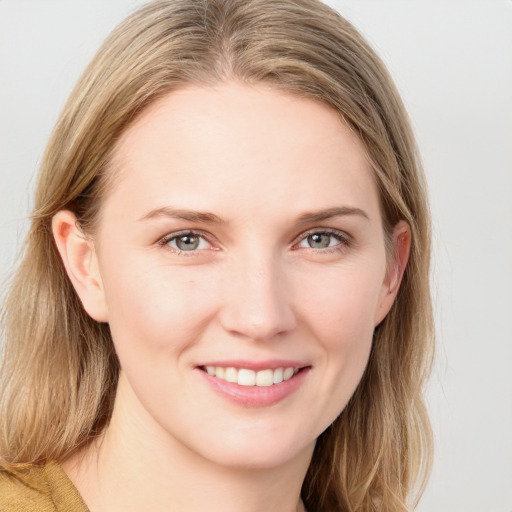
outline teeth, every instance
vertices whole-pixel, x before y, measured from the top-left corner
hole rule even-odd
[[[239,385],[248,386],[254,386],[256,383],[256,372],[252,370],[248,369],[240,369],[238,372],[238,378],[237,382]]]
[[[267,387],[288,380],[298,372],[298,369],[290,367],[285,368],[267,369],[258,371],[242,368],[238,369],[233,367],[219,367],[207,366],[206,371],[208,374],[229,382],[244,386],[250,386]]]
[[[238,379],[238,373],[237,369],[232,367],[229,367],[225,369],[224,374],[224,380],[231,383],[237,383]]]
[[[285,368],[283,374],[283,380],[287,380],[291,378],[294,374],[294,369],[292,368]]]
[[[273,383],[276,384],[277,384],[283,381],[283,372],[284,374],[283,368],[278,368],[274,370],[273,375]]]
[[[273,370],[269,369],[268,370],[264,370],[257,372],[256,377],[256,385],[261,387],[274,385],[273,384]]]

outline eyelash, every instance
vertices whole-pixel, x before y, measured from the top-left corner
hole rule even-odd
[[[342,251],[351,246],[352,240],[348,234],[334,229],[314,229],[300,234],[295,240],[292,245],[292,250],[305,249],[316,252],[327,253]],[[217,250],[208,239],[208,236],[200,231],[189,230],[185,231],[175,232],[166,236],[159,240],[158,245],[168,249],[179,255],[186,256],[192,256],[207,249],[195,249],[188,251],[181,250],[177,247],[170,247],[170,243],[186,236],[199,238],[210,245],[209,250]],[[316,235],[326,235],[337,240],[338,243],[323,248],[305,247],[299,245],[310,237]]]

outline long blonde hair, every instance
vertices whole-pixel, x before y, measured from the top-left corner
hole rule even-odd
[[[396,301],[386,319],[376,328],[369,363],[355,394],[337,420],[320,436],[301,494],[309,511],[409,511],[413,493],[420,494],[428,476],[431,458],[431,434],[423,398],[423,384],[430,370],[433,348],[433,330],[429,283],[430,229],[424,179],[412,131],[399,95],[382,62],[352,25],[333,10],[315,0],[162,0],[150,3],[133,14],[110,35],[84,73],[61,114],[42,161],[31,225],[24,247],[24,255],[11,284],[2,313],[3,354],[0,372],[0,467],[11,471],[52,460],[61,460],[102,432],[110,419],[119,369],[108,326],[94,321],[86,314],[63,269],[51,233],[51,219],[61,208],[74,210],[84,230],[93,232],[101,200],[112,184],[109,165],[117,140],[134,118],[157,98],[185,84],[209,84],[232,78],[248,83],[265,82],[284,90],[322,101],[337,111],[364,143],[379,189],[386,233],[401,219],[408,221],[412,236],[411,254]]]

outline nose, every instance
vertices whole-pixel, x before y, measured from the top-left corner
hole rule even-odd
[[[292,306],[290,292],[287,285],[285,273],[275,258],[259,256],[241,260],[238,264],[232,265],[225,275],[222,289],[223,299],[223,306],[220,312],[220,321],[225,330],[237,336],[256,341],[266,341],[293,330],[296,325],[296,317]]]

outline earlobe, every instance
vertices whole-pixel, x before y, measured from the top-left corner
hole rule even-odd
[[[100,322],[108,322],[108,317],[105,296],[98,265],[97,256],[93,241],[86,236],[79,227],[76,217],[71,211],[61,210],[52,218],[52,230],[56,245],[68,276],[86,311],[92,318]]]
[[[407,265],[409,257],[411,244],[411,237],[409,225],[404,221],[400,221],[394,228],[392,236],[392,253],[391,257],[381,291],[381,295],[378,308],[376,313],[375,324],[376,326],[383,320],[390,310],[397,295],[403,275]]]

